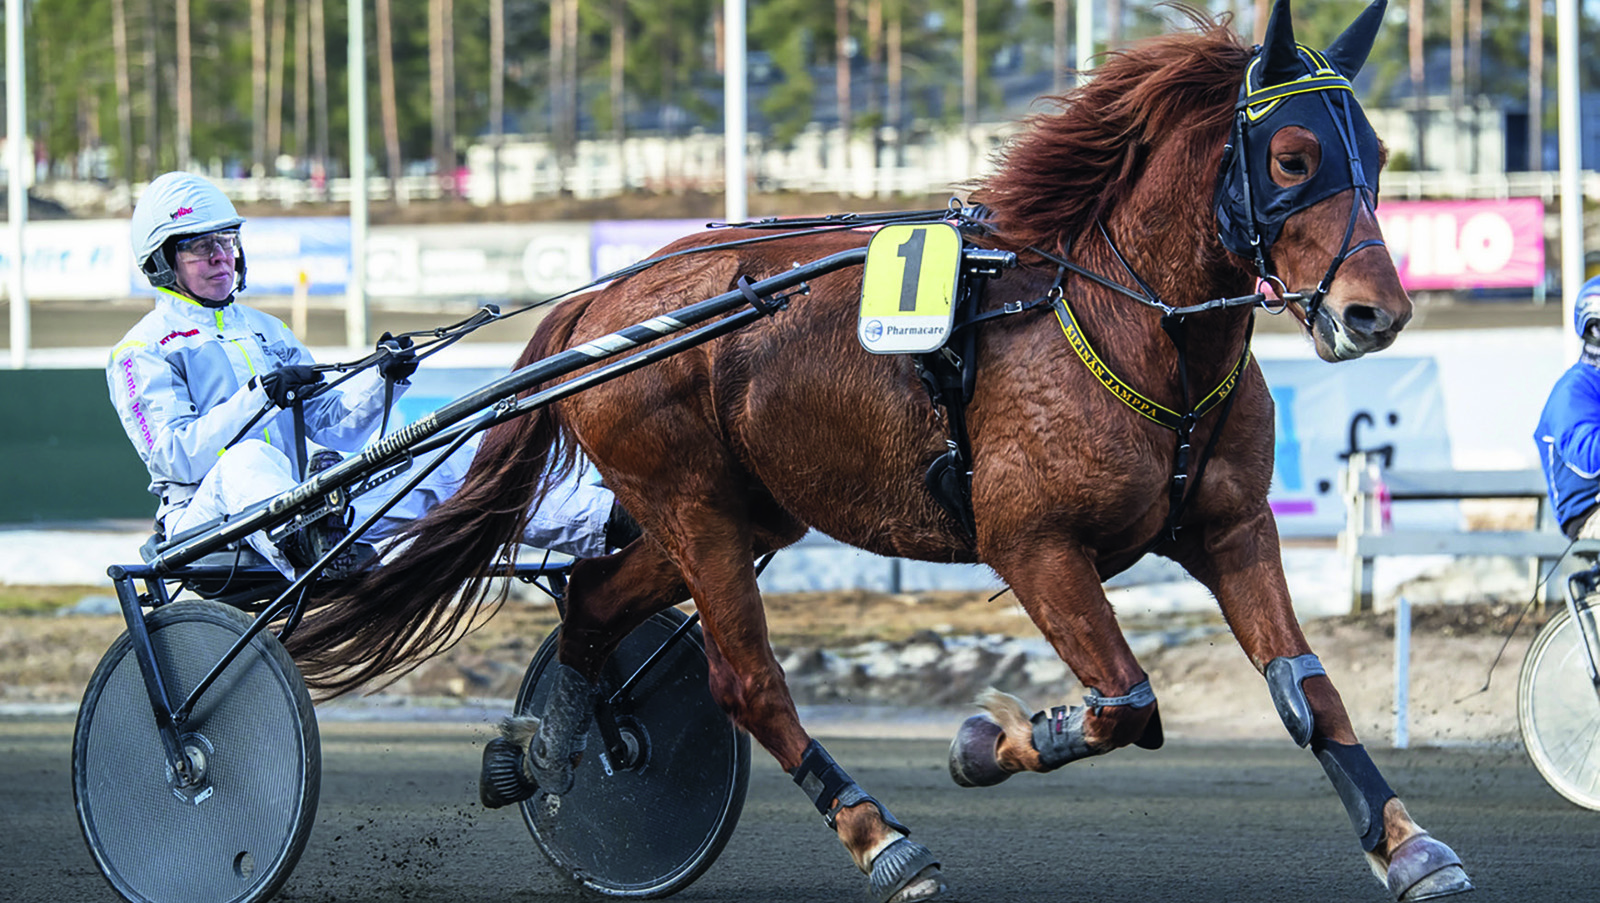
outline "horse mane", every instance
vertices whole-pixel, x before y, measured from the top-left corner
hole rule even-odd
[[[1043,99],[1059,109],[1026,118],[1023,131],[999,154],[997,171],[973,182],[972,201],[986,205],[999,236],[1016,245],[1063,252],[1069,240],[1112,211],[1132,193],[1151,145],[1186,132],[1221,132],[1230,121],[1250,52],[1231,29],[1227,17],[1214,18],[1193,9],[1176,6],[1195,26],[1193,30],[1152,37],[1110,54],[1087,83],[1063,95]]]

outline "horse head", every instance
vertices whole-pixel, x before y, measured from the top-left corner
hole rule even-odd
[[[1325,52],[1295,43],[1287,0],[1276,0],[1262,44],[1249,61],[1235,110],[1232,135],[1224,156],[1215,199],[1221,241],[1228,250],[1250,261],[1258,274],[1287,300],[1313,339],[1318,355],[1328,361],[1348,360],[1388,347],[1412,316],[1412,306],[1384,245],[1374,211],[1384,150],[1356,99],[1351,82],[1369,54],[1387,0],[1375,0]]]

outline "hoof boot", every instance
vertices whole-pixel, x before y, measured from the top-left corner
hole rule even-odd
[[[494,809],[518,803],[530,798],[537,792],[538,786],[524,775],[522,751],[513,742],[497,735],[484,747],[482,770],[480,778],[480,801],[487,808]]]
[[[1432,899],[1470,891],[1474,889],[1455,853],[1446,845],[1423,832],[1402,843],[1392,854],[1387,872],[1388,885],[1398,901],[1405,903]]]
[[[873,903],[908,903],[936,898],[946,893],[948,888],[939,869],[939,862],[927,848],[903,836],[888,846],[873,860],[869,876],[870,886],[869,896]]]
[[[963,787],[992,786],[1005,780],[1012,775],[1000,766],[997,756],[998,743],[1003,734],[1002,727],[985,715],[974,715],[965,720],[952,741],[949,754],[949,771],[954,782]]]

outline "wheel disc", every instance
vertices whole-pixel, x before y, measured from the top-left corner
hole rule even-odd
[[[618,725],[630,749],[637,751],[633,768],[615,762],[608,776],[600,754],[606,749],[598,726],[591,727],[572,791],[558,797],[540,793],[521,804],[525,822],[542,850],[559,871],[589,890],[611,896],[660,898],[688,886],[716,859],[736,825],[747,787],[750,756],[749,736],[737,730],[709,693],[706,657],[697,626],[670,648],[615,707]],[[600,682],[607,698],[687,619],[671,608],[654,617],[625,638],[606,665]],[[554,662],[559,631],[548,637],[531,664],[517,701],[517,712],[537,715],[542,712],[549,685],[540,685],[544,670]]]
[[[1572,803],[1600,811],[1600,700],[1588,676],[1582,631],[1565,608],[1552,617],[1533,642],[1524,661],[1519,680],[1518,717],[1524,744],[1535,766],[1551,787]],[[1584,609],[1583,615],[1593,628],[1594,610]]]
[[[200,768],[201,779],[192,787],[179,786],[167,761],[129,635],[118,638],[102,660],[85,694],[75,731],[73,762],[75,800],[83,835],[103,874],[123,898],[141,903],[244,903],[269,897],[284,883],[303,849],[315,814],[320,778],[320,746],[315,717],[302,679],[275,637],[258,633],[202,699],[180,732],[182,744]],[[180,703],[252,623],[246,614],[214,602],[185,602],[151,611],[146,622],[169,695]]]

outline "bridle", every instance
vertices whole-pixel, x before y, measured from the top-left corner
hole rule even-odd
[[[1247,248],[1239,248],[1222,233],[1224,244],[1252,259],[1258,278],[1269,283],[1283,300],[1300,299],[1305,325],[1312,329],[1336,274],[1345,261],[1365,248],[1386,246],[1381,238],[1368,238],[1352,246],[1355,228],[1363,209],[1375,215],[1376,185],[1368,180],[1361,156],[1351,104],[1353,89],[1348,79],[1338,73],[1319,52],[1298,44],[1302,58],[1308,60],[1309,75],[1290,82],[1257,89],[1251,88],[1251,70],[1262,59],[1259,50],[1247,68],[1240,99],[1236,104],[1231,140],[1225,149],[1216,202],[1220,221],[1229,219],[1221,208],[1227,202],[1228,181],[1236,180],[1243,197],[1244,215],[1239,225],[1246,227]],[[1284,102],[1314,94],[1327,113],[1345,151],[1348,181],[1342,190],[1352,190],[1352,205],[1340,247],[1314,290],[1306,297],[1289,292],[1271,264],[1271,245],[1277,234],[1264,235],[1254,185],[1249,142],[1251,127]],[[1322,199],[1318,198],[1284,212],[1283,219]]]

